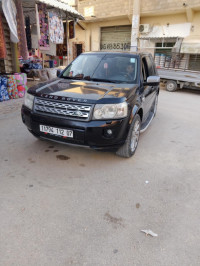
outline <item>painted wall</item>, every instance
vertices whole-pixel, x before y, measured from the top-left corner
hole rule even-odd
[[[191,36],[194,37],[198,38],[200,41],[200,11],[194,13],[194,18],[192,22]]]
[[[76,27],[76,36],[75,38],[70,40],[70,52],[71,50],[70,58],[70,62],[72,59],[72,46],[73,42],[81,42],[81,41],[85,43],[85,51],[99,51],[100,49],[101,28],[101,27],[120,26],[127,25],[131,25],[130,22],[127,17],[127,19],[114,20],[108,21],[104,21],[93,23],[88,23],[84,24],[86,30],[81,29],[77,24]]]
[[[79,0],[78,3],[78,10],[86,19],[90,19],[92,15],[97,17],[95,18],[105,18],[118,16],[125,15],[129,14],[132,6],[133,2],[132,0],[114,0],[110,1],[106,0],[97,0],[99,1],[93,0],[89,0],[91,1],[85,0]]]
[[[78,11],[84,15],[86,19],[85,22],[80,22],[85,26],[85,30],[76,27],[76,38],[70,41],[70,47],[72,50],[72,42],[77,41],[83,41],[85,44],[85,51],[96,51],[100,50],[101,27],[105,27],[127,25],[131,25],[132,22],[133,0],[112,0],[108,2],[107,0],[78,0]],[[141,13],[140,24],[149,24],[153,26],[157,25],[178,24],[190,22],[192,26],[190,36],[200,39],[200,0],[189,0],[185,1],[175,0],[141,0]],[[183,6],[184,1],[187,5]],[[154,42],[149,44],[153,46]]]
[[[175,0],[141,0],[141,11],[142,15],[147,15],[149,16],[153,14],[162,13],[184,13],[186,8],[190,8],[199,9],[200,7],[200,1],[198,0],[189,0],[185,1]],[[184,4],[185,2],[185,6]]]
[[[78,11],[86,17],[86,19],[90,19],[91,16],[95,16],[98,18],[105,18],[125,15],[126,16],[133,13],[133,4],[134,0],[110,0],[112,1],[104,0],[78,0]],[[175,0],[141,0],[141,15],[149,15],[147,16],[166,13],[184,13],[186,8],[192,8],[196,10],[200,10],[200,0],[189,0],[185,1]]]

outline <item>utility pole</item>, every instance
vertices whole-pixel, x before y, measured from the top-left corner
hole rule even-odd
[[[133,51],[133,52],[138,50],[138,35],[139,31],[140,17],[140,9],[141,1],[143,0],[134,0],[133,9],[132,25],[131,38],[131,46],[130,50]]]

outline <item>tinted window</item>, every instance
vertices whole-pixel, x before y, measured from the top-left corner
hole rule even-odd
[[[155,75],[154,70],[154,64],[150,58],[151,57],[146,57],[147,66],[148,70],[148,75],[150,76],[154,76]]]

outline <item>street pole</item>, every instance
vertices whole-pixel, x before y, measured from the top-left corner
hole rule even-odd
[[[134,0],[133,9],[132,25],[131,38],[131,46],[130,50],[134,52],[138,50],[138,38],[140,18],[140,5],[141,0]]]

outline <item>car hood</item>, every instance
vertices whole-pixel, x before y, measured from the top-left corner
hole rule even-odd
[[[104,103],[121,102],[125,100],[124,98],[128,99],[133,96],[138,85],[132,84],[126,84],[122,83],[118,84],[114,83],[98,82],[86,81],[80,81],[68,80],[59,78],[43,83],[41,83],[29,89],[29,93],[39,96],[54,99],[59,99],[60,97],[63,99],[75,101],[78,98],[79,102]]]

